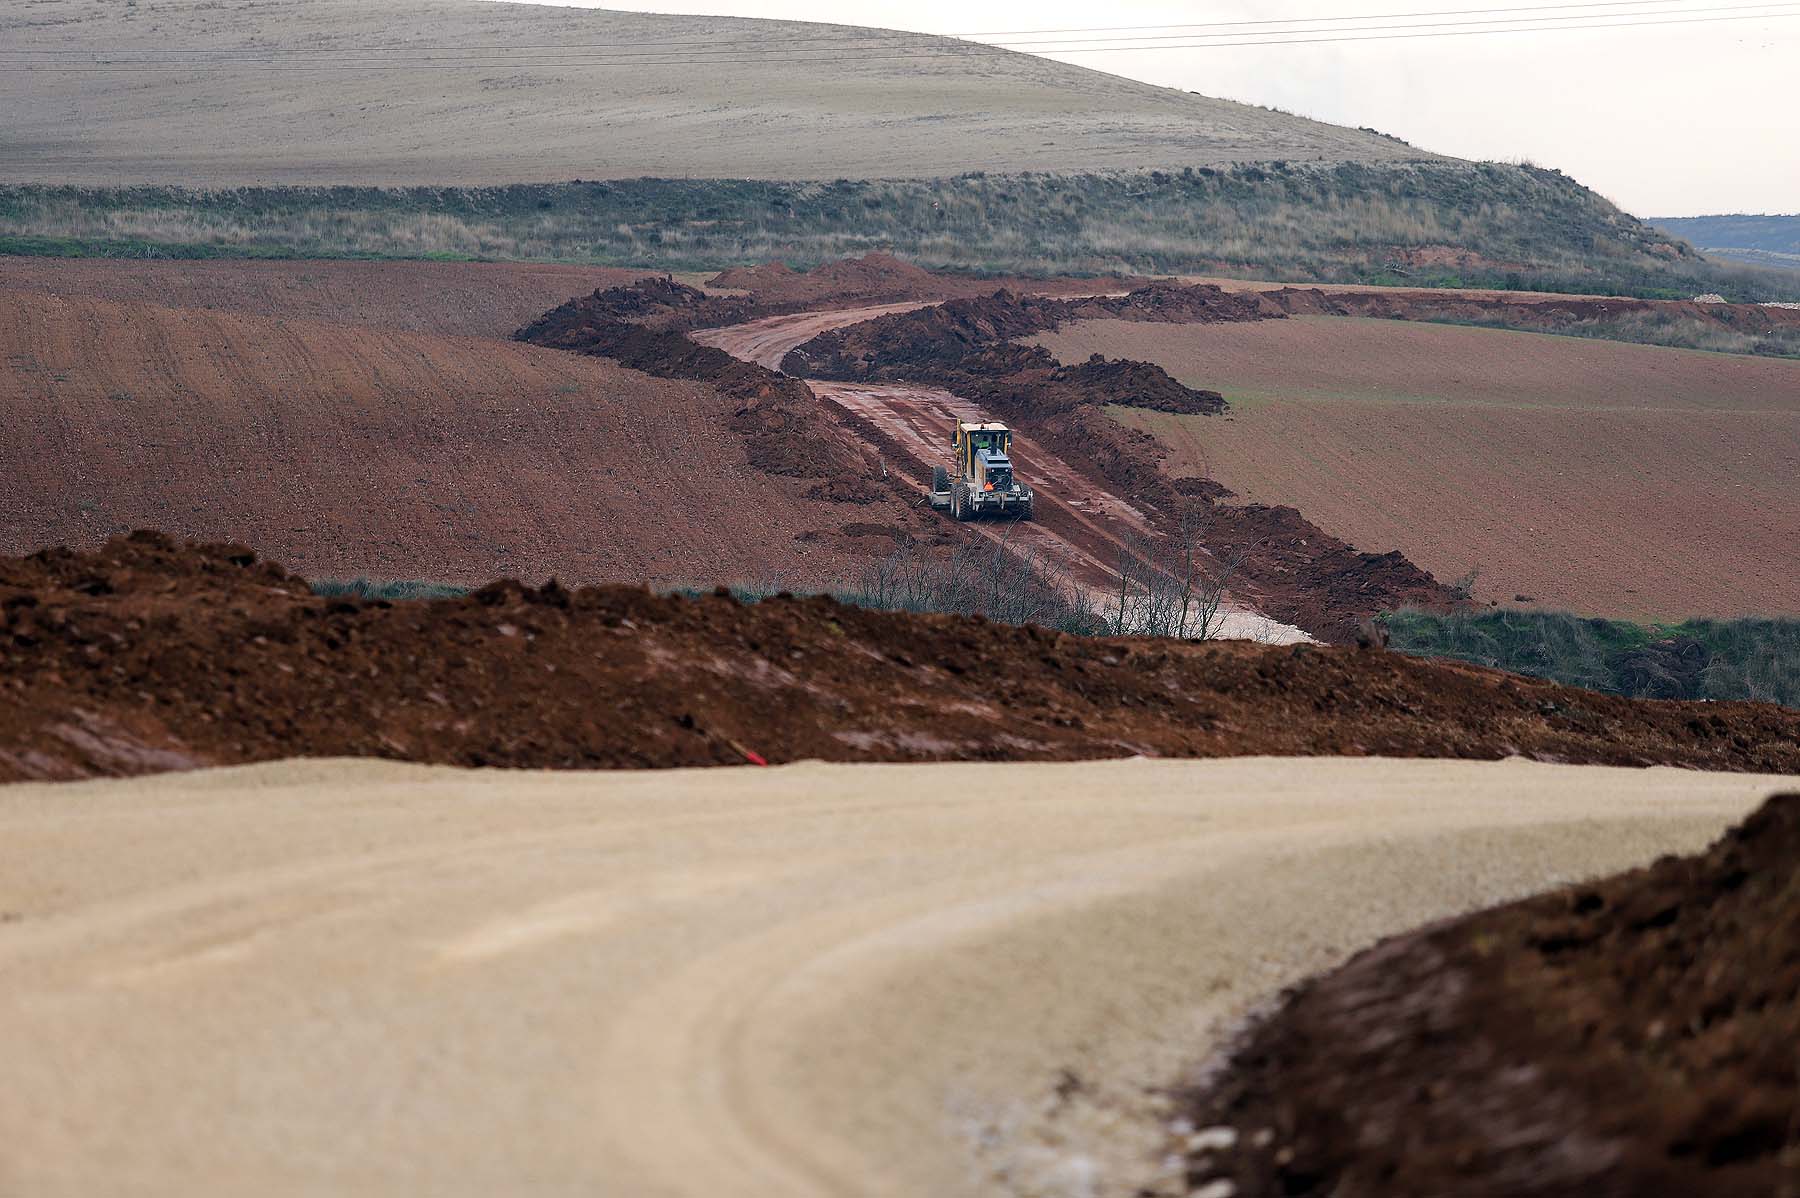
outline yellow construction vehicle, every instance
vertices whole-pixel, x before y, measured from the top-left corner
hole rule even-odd
[[[1032,518],[1033,492],[1015,478],[1011,460],[1012,432],[1001,423],[972,423],[957,419],[953,425],[954,473],[942,466],[934,468],[930,500],[932,507],[948,511],[955,520],[966,521],[985,515],[1000,515],[1025,520]]]

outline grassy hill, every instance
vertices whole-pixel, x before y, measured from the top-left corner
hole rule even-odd
[[[807,180],[940,177],[972,170],[1072,172],[1227,163],[1253,159],[1383,162],[1432,157],[1392,139],[963,41],[835,25],[632,13],[465,0],[273,0],[227,7],[205,0],[95,4],[92,0],[40,0],[0,8],[0,43],[12,50],[76,50],[71,62],[139,70],[0,74],[0,182],[137,183],[214,186],[254,184],[490,184],[652,176]],[[484,57],[449,51],[364,49],[405,45],[479,47]],[[305,47],[305,54],[241,53],[256,46]],[[149,60],[148,48],[186,50]],[[380,70],[337,68],[373,61]]]
[[[1686,296],[1714,290],[1742,299],[1789,299],[1800,283],[1766,275],[1731,277],[1557,171],[1446,159],[1391,138],[956,40],[835,25],[626,13],[470,0],[273,0],[227,8],[212,0],[37,0],[0,10],[0,43],[71,69],[0,71],[0,253],[147,257],[390,257],[559,261],[695,270],[783,257],[798,266],[878,247],[936,266],[1016,272],[1160,272]]]

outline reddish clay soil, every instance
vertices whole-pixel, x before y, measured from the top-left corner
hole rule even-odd
[[[988,377],[1039,368],[1048,372],[1055,364],[1029,347],[1004,345],[1014,339],[1054,329],[1072,321],[1107,318],[1158,323],[1215,323],[1262,320],[1280,316],[1265,309],[1259,297],[1228,294],[1217,287],[1152,284],[1122,295],[1056,299],[1004,290],[890,314],[866,322],[832,329],[793,349],[781,367],[794,375],[850,381],[958,381],[973,374]],[[970,363],[972,352],[992,348],[1006,356]]]
[[[808,498],[818,479],[774,477],[750,461],[760,413],[744,414],[745,401],[707,384],[659,379],[600,360],[487,338],[429,336],[321,323],[0,291],[0,507],[0,551],[17,553],[52,544],[96,546],[110,534],[150,523],[195,538],[254,540],[315,577],[367,575],[478,583],[503,574],[537,581],[687,583],[787,581],[798,587],[836,580],[869,557],[886,555],[915,514],[878,492],[859,493],[850,504]]]
[[[1372,320],[1304,318],[1259,323],[1174,327],[1115,321],[1076,324],[1036,339],[1067,362],[1098,353],[1156,361],[1184,382],[1221,389],[1233,410],[1220,420],[1113,409],[1117,421],[1153,435],[1168,451],[1167,470],[1217,479],[1248,501],[1291,503],[1324,529],[1358,544],[1393,545],[1442,580],[1480,568],[1476,597],[1511,604],[1520,594],[1544,605],[1631,619],[1800,613],[1800,573],[1793,558],[1800,525],[1800,363],[1483,329]]]
[[[362,328],[467,336],[506,337],[522,324],[572,295],[656,275],[643,269],[552,265],[414,262],[298,261],[122,261],[0,257],[0,289],[55,296],[239,313],[273,319],[338,323]]]
[[[577,590],[496,583],[462,599],[394,604],[314,597],[303,580],[237,546],[192,546],[142,532],[86,554],[60,550],[0,561],[0,780],[115,775],[296,756],[358,755],[466,765],[572,768],[698,765],[797,760],[1077,759],[1124,755],[1365,754],[1491,758],[1521,754],[1548,760],[1772,771],[1800,770],[1800,714],[1768,705],[1641,703],[1379,650],[1077,637],[969,618],[868,612],[816,597],[743,605],[724,595],[693,600],[622,587]]]
[[[717,315],[738,300],[712,300],[693,289],[659,282],[648,287],[618,287],[566,302],[516,333],[517,341],[604,358],[659,377],[703,381],[737,402],[730,424],[746,438],[750,463],[768,472],[791,477],[830,479],[851,502],[871,502],[891,488],[875,486],[878,469],[865,444],[834,422],[803,383],[695,340],[679,329],[703,310]]]
[[[1183,1113],[1215,1147],[1203,1152],[1180,1145],[1194,1190],[1224,1179],[1241,1198],[1435,1198],[1439,1196],[1687,1195],[1776,1198],[1800,1189],[1800,793],[1775,797],[1703,856],[1665,859],[1646,869],[1545,895],[1387,941],[1300,988],[1238,1044],[1220,1078],[1183,1096]]]
[[[1255,300],[1207,287],[1178,288],[1159,285],[1116,298],[1056,301],[1001,294],[900,313],[827,332],[797,347],[782,360],[785,370],[834,381],[814,388],[851,410],[882,435],[883,452],[896,454],[921,480],[942,457],[922,451],[955,413],[966,419],[1003,419],[1019,430],[1022,477],[1046,477],[1046,495],[1070,494],[1073,505],[1045,504],[1050,527],[1032,534],[1037,542],[1050,536],[1073,552],[1057,553],[1054,544],[1037,545],[1077,576],[1104,575],[1124,544],[1149,528],[1165,533],[1175,520],[1199,520],[1214,561],[1234,563],[1233,593],[1277,621],[1333,641],[1352,640],[1361,624],[1379,611],[1410,605],[1443,610],[1460,604],[1459,596],[1397,552],[1366,554],[1315,526],[1291,506],[1216,504],[1226,491],[1199,473],[1173,479],[1160,468],[1165,451],[1153,438],[1121,428],[1101,413],[1106,404],[1210,417],[1225,408],[1220,394],[1184,386],[1155,364],[1093,356],[1078,365],[1058,368],[1047,351],[1007,340],[1098,310],[1146,324],[1263,322]],[[1129,516],[1130,527],[1103,528],[1094,516]]]

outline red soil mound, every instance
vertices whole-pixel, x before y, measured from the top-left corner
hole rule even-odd
[[[1191,1155],[1187,1178],[1196,1186],[1228,1178],[1241,1198],[1496,1196],[1639,1195],[1779,1196],[1800,1190],[1800,796],[1778,796],[1702,856],[1664,859],[1650,868],[1503,907],[1386,942],[1298,990],[1239,1046],[1223,1079],[1185,1097],[1186,1114],[1197,1126],[1233,1128],[1236,1142]]]
[[[1073,311],[1086,311],[1090,304],[1114,302],[1053,300],[1001,291],[983,298],[960,300],[883,317],[824,333],[789,353],[781,365],[791,375],[841,381],[898,381],[936,384],[969,398],[1040,415],[1069,410],[1084,404],[1119,404],[1187,414],[1213,414],[1225,409],[1219,393],[1185,387],[1160,367],[1144,362],[1108,360],[1097,354],[1077,366],[1063,367],[1043,348],[1013,344],[1010,339],[1057,327]],[[1206,289],[1157,289],[1132,293],[1133,310],[1192,317],[1198,308],[1179,299],[1165,311],[1156,297]]]
[[[617,288],[565,303],[517,333],[518,341],[605,358],[658,377],[704,381],[738,402],[731,426],[747,439],[751,464],[778,475],[807,478],[827,477],[864,484],[853,488],[858,503],[873,498],[873,484],[866,481],[876,468],[863,445],[832,421],[805,384],[694,341],[678,330],[628,322],[631,316],[675,314],[676,321],[708,304],[740,302],[712,300],[694,289],[668,284],[650,288]]]
[[[791,352],[782,364],[786,372],[827,379],[931,383],[981,403],[1029,432],[1063,459],[1105,480],[1136,505],[1192,520],[1200,508],[1207,547],[1221,560],[1237,562],[1238,586],[1268,615],[1331,641],[1348,641],[1371,615],[1407,605],[1443,610],[1462,604],[1462,597],[1398,553],[1364,554],[1313,525],[1291,506],[1228,506],[1192,482],[1179,491],[1159,466],[1168,451],[1152,437],[1124,428],[1102,413],[1107,404],[1181,414],[1214,415],[1227,406],[1221,394],[1185,386],[1154,363],[1093,357],[1073,366],[1059,366],[1048,350],[1009,341],[1099,313],[1143,322],[1236,323],[1262,320],[1257,297],[1208,286],[1155,286],[1119,297],[1064,301],[1001,293],[888,316],[824,333]]]
[[[1165,323],[1218,323],[1279,318],[1282,314],[1262,304],[1256,295],[1228,293],[1212,285],[1179,286],[1157,283],[1122,295],[1056,299],[1004,290],[886,316],[826,332],[792,351],[781,365],[784,371],[797,375],[848,381],[891,380],[921,381],[933,377],[918,373],[924,369],[974,371],[962,363],[971,351],[1058,328],[1069,321],[1106,318]],[[1037,366],[1053,368],[1053,361],[1018,346],[1011,371]]]
[[[544,767],[665,766],[796,760],[1072,759],[1120,755],[1367,754],[1492,757],[1521,753],[1546,759],[1766,770],[1800,770],[1800,715],[1766,705],[1639,703],[1487,671],[1373,651],[1076,637],[965,618],[864,612],[819,597],[741,605],[727,596],[690,600],[623,588],[533,590],[499,582],[463,599],[395,604],[314,597],[299,578],[237,546],[196,546],[141,532],[88,554],[60,550],[0,561],[0,780],[123,774],[299,755],[365,755],[442,763]]]
[[[752,297],[715,296],[671,280],[658,278],[602,289],[571,299],[544,313],[518,332],[517,339],[569,348],[585,327],[621,322],[642,324],[660,331],[687,331],[697,328],[741,324],[761,317],[795,310],[796,305],[770,304]]]

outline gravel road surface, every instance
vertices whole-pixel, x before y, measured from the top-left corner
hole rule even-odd
[[[1559,882],[1698,848],[1779,786],[1774,778],[1500,762],[1245,759],[1042,765],[826,766],[606,773],[468,772],[376,762],[296,762],[127,781],[0,787],[0,1031],[8,1062],[0,1102],[0,1193],[37,1195],[316,1194],[780,1196],[1129,1193],[1154,1178],[1159,1111],[1145,1090],[1194,1065],[1222,1021],[1383,934]]]

